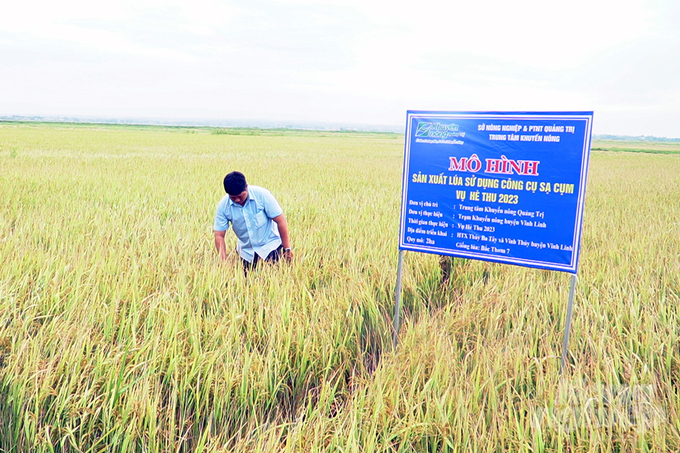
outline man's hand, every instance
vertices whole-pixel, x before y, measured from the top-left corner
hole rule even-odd
[[[292,262],[294,255],[291,249],[284,249],[283,254],[283,256],[289,263]]]
[[[225,239],[226,231],[214,231],[215,241],[215,245],[222,263],[227,260],[227,256]]]
[[[280,215],[272,219],[277,225],[281,239],[283,248],[284,248],[283,255],[285,259],[289,262],[291,262],[293,258],[293,253],[291,249],[291,243],[286,219],[284,214],[280,214]]]

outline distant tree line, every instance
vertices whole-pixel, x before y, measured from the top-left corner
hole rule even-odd
[[[680,142],[680,138],[672,138],[643,135],[639,136],[611,135],[595,135],[592,137],[596,140],[609,140],[632,141],[637,141],[660,142]]]

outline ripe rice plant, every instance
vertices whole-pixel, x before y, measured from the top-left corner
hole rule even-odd
[[[680,449],[680,330],[680,148],[664,144],[662,154],[605,150],[624,146],[596,143],[591,160],[568,368],[560,377],[559,366],[569,276],[558,273],[476,261],[453,259],[451,278],[443,284],[436,255],[406,253],[403,321],[396,351],[391,345],[403,147],[402,135],[346,132],[213,130],[209,129],[0,123],[0,452],[321,451],[367,452],[374,451],[667,451]],[[246,279],[234,252],[226,265],[218,262],[211,233],[214,209],[222,194],[221,178],[233,168],[244,172],[250,183],[267,187],[276,195],[287,216],[297,257],[291,265],[263,267]]]

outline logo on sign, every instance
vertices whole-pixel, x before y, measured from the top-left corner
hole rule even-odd
[[[415,137],[436,138],[445,139],[456,136],[461,136],[461,133],[458,133],[459,126],[455,123],[447,124],[436,122],[419,122],[416,129]]]

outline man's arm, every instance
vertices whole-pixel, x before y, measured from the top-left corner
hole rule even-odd
[[[290,249],[292,246],[290,240],[289,232],[284,214],[280,214],[272,219],[277,224],[282,243],[283,249]],[[284,257],[289,260],[293,259],[293,255],[292,250],[288,252],[284,252]]]
[[[221,260],[226,262],[227,258],[226,244],[225,239],[226,231],[214,231],[215,239],[215,245]]]

